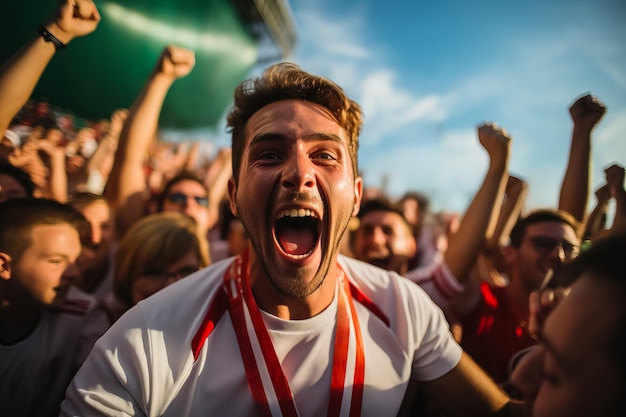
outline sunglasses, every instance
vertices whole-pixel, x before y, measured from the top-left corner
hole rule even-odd
[[[168,201],[174,204],[182,205],[187,203],[188,199],[194,199],[199,206],[208,207],[208,197],[191,196],[181,193],[172,193],[167,196]]]
[[[563,249],[564,253],[567,257],[571,257],[579,252],[579,248],[577,245],[567,241],[563,241],[546,236],[530,236],[529,239],[536,251],[537,251],[543,255],[546,255],[552,252],[557,245]]]

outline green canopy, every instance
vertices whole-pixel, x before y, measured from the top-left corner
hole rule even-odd
[[[174,84],[165,102],[160,123],[161,127],[176,129],[215,127],[230,104],[234,87],[244,79],[258,59],[259,37],[251,31],[236,2],[229,0],[125,0],[117,2],[100,0],[96,3],[103,19],[94,33],[71,42],[67,49],[57,52],[37,86],[32,98],[46,100],[55,106],[69,110],[79,117],[94,120],[109,117],[115,108],[128,108],[140,91],[164,46],[172,44],[195,50],[197,63],[192,73]],[[3,1],[0,7],[0,24],[4,34],[0,49],[0,59],[2,63],[36,34],[36,26],[51,17],[56,5],[56,0],[22,0],[18,1]]]

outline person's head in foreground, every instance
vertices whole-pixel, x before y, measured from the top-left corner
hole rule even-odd
[[[521,359],[512,376],[513,384],[521,390],[531,407],[533,417],[587,416],[602,417],[625,415],[623,402],[626,397],[626,279],[626,234],[619,234],[599,241],[565,266],[562,272],[567,279],[576,279],[568,296],[563,299],[548,317],[540,335],[541,344]]]

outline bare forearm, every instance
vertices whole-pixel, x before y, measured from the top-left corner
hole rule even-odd
[[[168,91],[174,80],[173,78],[157,74],[152,76],[142,92],[135,102],[129,113],[128,118],[121,133],[118,148],[119,151],[123,152],[124,156],[135,161],[142,161],[149,148],[150,144],[157,133],[158,122],[163,103]]]
[[[49,184],[50,193],[52,198],[60,202],[65,203],[68,201],[68,183],[65,159],[65,155],[61,153],[58,155],[54,155],[51,159],[51,168]]]
[[[591,238],[599,232],[601,228],[602,217],[606,214],[608,206],[608,201],[600,201],[592,211],[588,217],[586,223],[585,231],[584,236]]]
[[[508,173],[505,162],[491,165],[481,186],[464,215],[458,230],[449,240],[449,245],[444,255],[444,259],[452,272],[460,282],[464,283],[472,266],[475,262],[478,255],[484,246],[487,238],[493,233],[500,210]]]
[[[512,185],[506,184],[506,197],[499,214],[495,229],[492,235],[488,237],[487,246],[492,249],[497,249],[504,244],[516,222],[521,214],[528,191],[528,186],[526,182],[514,177],[509,177],[509,181]]]
[[[12,119],[25,104],[31,95],[46,67],[54,55],[55,51],[55,47],[52,43],[46,42],[39,35],[7,61],[3,65],[0,69],[0,131],[4,131],[9,125]]]
[[[0,131],[4,131],[9,124],[11,120],[24,105],[32,93],[43,72],[55,53],[56,47],[54,43],[44,40],[43,36],[38,36],[28,43],[0,67]],[[47,36],[52,35],[62,44],[66,45],[76,37],[87,35],[95,30],[100,20],[100,14],[91,0],[59,0],[54,18],[45,25]]]
[[[590,187],[590,167],[591,129],[587,127],[580,127],[575,125],[572,136],[568,162],[560,192],[559,201],[559,209],[566,211],[571,214],[579,221],[583,221],[585,215]]]
[[[611,227],[611,231],[617,231],[626,232],[626,190],[623,189],[614,195],[615,203],[615,214],[613,223]]]
[[[157,76],[151,77],[131,109],[120,135],[114,162],[105,191],[111,203],[115,206],[122,206],[131,195],[143,192],[146,186],[146,181],[143,166],[150,145],[156,134],[161,108],[168,90],[174,80]]]

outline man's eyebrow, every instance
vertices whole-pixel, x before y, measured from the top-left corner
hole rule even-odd
[[[318,132],[313,134],[304,135],[303,139],[306,141],[331,141],[340,143],[344,144],[346,141],[336,134],[330,133],[326,133]]]
[[[347,142],[337,134],[331,133],[316,132],[308,134],[302,136],[303,141],[330,141],[344,144]],[[274,132],[264,132],[266,133],[261,133],[253,137],[250,143],[252,145],[260,143],[284,140],[286,136],[280,133]]]

